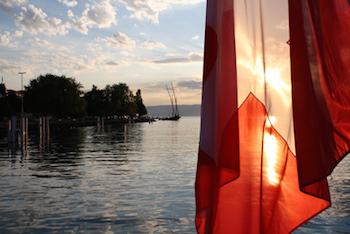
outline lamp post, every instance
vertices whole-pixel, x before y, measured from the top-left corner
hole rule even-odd
[[[23,116],[23,75],[27,73],[25,72],[19,72],[17,73],[21,75],[21,116]]]

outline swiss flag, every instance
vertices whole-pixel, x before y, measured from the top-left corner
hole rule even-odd
[[[245,1],[207,0],[207,12],[201,124],[201,132],[196,181],[196,225],[198,233],[289,233],[331,205],[327,177],[337,164],[350,151],[350,6],[347,0],[320,1],[312,0],[269,1],[251,0]]]

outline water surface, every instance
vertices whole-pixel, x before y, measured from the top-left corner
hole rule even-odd
[[[99,129],[95,127],[84,127],[72,129],[51,129],[50,140],[40,141],[36,131],[30,131],[26,153],[20,150],[9,150],[6,143],[2,142],[0,148],[0,233],[38,233],[42,232],[59,233],[195,233],[194,220],[195,210],[194,187],[198,148],[200,119],[196,117],[186,117],[177,122],[167,121],[159,121],[152,124],[144,123],[112,125]],[[333,206],[297,230],[296,233],[350,233],[350,160],[348,156],[336,169],[330,182]]]

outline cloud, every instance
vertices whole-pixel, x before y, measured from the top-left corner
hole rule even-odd
[[[14,6],[19,6],[24,4],[28,1],[26,0],[1,0],[0,4],[0,8],[6,9],[11,8]]]
[[[84,34],[88,33],[89,28],[95,27],[102,28],[109,28],[113,24],[117,24],[116,17],[116,13],[114,7],[111,5],[109,0],[105,0],[100,2],[95,2],[92,6],[86,3],[86,8],[83,13],[81,17],[76,17],[71,10],[68,10],[67,13],[71,24],[74,29]]]
[[[6,73],[10,74],[13,73],[17,74],[19,67],[14,65],[12,64],[14,63],[9,63],[8,61],[0,59],[0,72],[2,73]]]
[[[16,16],[15,24],[23,30],[32,34],[42,33],[46,35],[50,36],[58,34],[63,35],[68,32],[67,28],[70,28],[69,24],[62,24],[62,21],[60,19],[56,18],[47,17],[47,14],[43,12],[40,8],[37,8],[31,4],[27,7],[22,7],[22,11],[20,12],[20,16]]]
[[[199,35],[196,35],[192,37],[192,40],[198,40],[199,39]]]
[[[126,8],[133,13],[130,17],[136,18],[140,20],[150,20],[157,24],[159,23],[159,13],[166,10],[171,9],[173,5],[180,4],[194,4],[205,1],[203,0],[156,0],[158,1],[150,0],[142,0],[144,1],[136,0],[120,0],[121,2],[125,4]]]
[[[67,48],[63,46],[56,46],[51,44],[46,40],[42,40],[38,38],[35,38],[31,40],[33,44],[44,48],[56,50],[63,50],[67,51]]]
[[[160,60],[156,60],[152,61],[153,63],[162,64],[180,63],[200,62],[204,61],[203,60],[203,56],[199,54],[195,53],[190,53],[188,57],[176,57],[165,59]]]
[[[277,25],[275,27],[276,29],[285,30],[289,30],[289,22],[288,20],[284,20],[282,21]]]
[[[15,31],[15,33],[11,34],[10,32],[6,31],[5,30],[4,34],[0,34],[0,45],[5,46],[15,47],[18,43],[19,42],[14,42],[15,38],[19,38],[22,37],[23,33],[22,31]]]
[[[90,20],[100,28],[106,28],[110,27],[111,24],[116,24],[116,20],[115,18],[116,12],[115,12],[113,7],[110,3],[109,0],[106,0],[99,3],[95,2],[95,3],[92,7],[85,10],[86,14]]]
[[[96,63],[97,65],[96,59],[89,56],[83,55],[75,56],[71,54],[64,52],[49,53],[45,52],[39,52],[36,50],[33,50],[25,52],[26,57],[31,61],[33,65],[38,64],[37,69],[44,71],[51,70],[58,70],[62,72],[71,72],[76,73],[84,71],[91,71],[96,69]],[[34,68],[36,67],[31,67]]]
[[[78,4],[76,0],[57,0],[62,3],[68,7],[73,7],[77,5]]]
[[[201,90],[202,88],[202,81],[198,80],[188,80],[186,81],[181,81],[177,82],[177,86],[183,88],[185,88],[195,90]]]
[[[120,64],[120,63],[113,61],[108,61],[107,60],[106,65],[113,66],[119,66]]]
[[[126,49],[130,50],[136,47],[136,41],[130,38],[125,34],[120,32],[114,34],[110,37],[108,37],[101,39],[102,38],[97,38],[97,41],[102,41],[106,43],[106,45],[113,47],[122,49]]]
[[[125,34],[120,32],[114,34],[110,37],[102,38],[98,38],[95,40],[105,42],[106,45],[109,46],[116,48],[123,49],[131,50],[137,47],[149,50],[151,50],[155,48],[166,48],[166,47],[163,43],[154,41],[146,41],[138,44],[138,42],[129,37]],[[122,52],[123,55],[128,56],[129,54],[130,53],[123,51],[125,52]]]
[[[143,42],[140,46],[141,48],[145,48],[146,49],[151,50],[156,47],[161,48],[166,48],[166,47],[163,43],[159,42],[151,42],[145,41],[147,42]]]

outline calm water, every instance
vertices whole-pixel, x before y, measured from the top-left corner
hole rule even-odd
[[[100,131],[95,127],[87,127],[72,129],[51,129],[50,143],[40,148],[39,137],[35,131],[29,134],[28,149],[24,156],[20,148],[12,152],[8,150],[6,142],[2,142],[0,148],[0,233],[37,233],[41,232],[62,233],[195,233],[194,220],[195,207],[194,200],[194,185],[199,135],[199,117],[186,117],[177,122],[159,121],[152,124],[142,123],[131,125],[120,125],[106,126]],[[333,207],[300,228],[297,233],[307,232],[312,233],[350,233],[350,158],[348,157],[339,166],[330,180],[332,191]]]

